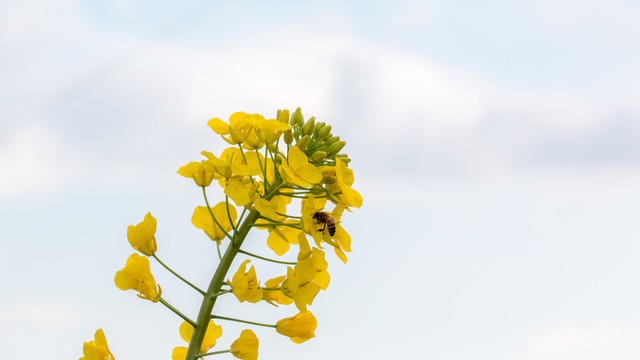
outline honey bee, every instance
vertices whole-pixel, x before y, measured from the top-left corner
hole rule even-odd
[[[335,236],[337,221],[330,213],[322,211],[318,211],[313,215],[313,219],[319,224],[323,224],[324,226],[320,231],[328,230],[330,236]]]

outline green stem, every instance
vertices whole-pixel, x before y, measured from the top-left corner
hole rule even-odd
[[[178,310],[161,297],[160,296],[159,301],[159,302],[163,304],[165,306],[170,310],[179,316],[184,320],[190,324],[195,327],[196,323]]]
[[[285,226],[300,229],[299,224],[300,223],[285,223],[277,222],[274,222],[270,223],[264,223],[254,224],[250,226],[261,227],[268,227]],[[263,218],[261,219],[269,220],[271,220],[267,218]]]
[[[171,273],[178,278],[198,292],[203,295],[205,295],[205,292],[185,279],[170,268],[165,264],[154,254],[153,253],[153,258],[161,265]]]
[[[212,320],[213,319],[217,319],[226,320],[244,323],[254,325],[276,328],[276,325],[267,324],[249,321],[243,320],[227,317],[219,316],[215,315],[211,315]]]
[[[207,356],[220,354],[227,353],[231,352],[230,348],[229,350],[225,350],[213,352],[211,352],[204,354],[203,354],[198,357],[202,357]]]
[[[282,214],[278,212],[276,212],[277,215],[282,216],[288,217],[289,218],[300,219],[303,217],[298,216],[294,216],[286,214]]]
[[[200,350],[212,311],[225,278],[234,259],[238,253],[242,244],[252,227],[251,225],[259,218],[259,212],[255,210],[251,210],[243,222],[238,228],[235,242],[229,244],[212,278],[206,293],[201,304],[192,336],[189,343],[186,360],[195,360],[200,354]],[[281,182],[276,182],[264,197],[266,200],[270,200],[275,194],[282,184]]]
[[[214,242],[216,242],[216,245],[217,251],[220,261],[222,258],[222,256],[220,248],[220,240],[218,240]]]
[[[209,204],[204,185],[202,188],[205,201],[208,210],[212,218],[219,228],[226,236],[228,238],[231,240],[232,238],[225,230],[218,221],[214,215]]]
[[[289,265],[294,265],[297,263],[295,262],[288,262],[276,260],[271,259],[254,254],[243,250],[240,250],[237,252],[263,260],[272,262],[277,263]]]
[[[233,230],[234,231],[234,235],[237,230],[231,217],[230,212],[229,203],[228,199],[229,199],[228,195],[225,194],[225,202],[228,219]]]

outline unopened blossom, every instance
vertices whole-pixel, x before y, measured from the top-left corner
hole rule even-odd
[[[135,225],[129,225],[127,229],[127,237],[129,242],[134,249],[147,256],[153,255],[157,249],[155,235],[157,224],[156,219],[149,213],[147,213],[143,221],[134,226]]]
[[[302,343],[316,336],[314,332],[317,327],[317,321],[315,317],[311,312],[307,311],[307,312],[297,314],[293,317],[282,319],[276,323],[276,331],[281,334],[289,337],[295,343]]]
[[[114,280],[117,287],[122,290],[134,290],[138,292],[138,297],[154,302],[158,301],[162,292],[160,286],[156,284],[155,280],[150,271],[150,266],[148,258],[137,254],[132,254],[127,260],[125,267],[121,270],[117,272]]]
[[[192,162],[179,168],[178,173],[183,176],[188,178],[192,178],[198,186],[209,186],[214,178],[215,174],[215,169],[212,165],[210,161],[207,160],[199,162]]]
[[[246,329],[241,332],[240,337],[231,344],[230,351],[235,357],[245,360],[256,360],[258,357],[258,353],[259,341],[256,335],[250,329]]]
[[[107,343],[106,338],[102,329],[98,329],[95,334],[95,339],[84,343],[83,350],[83,357],[78,360],[115,360],[115,358],[109,349]]]

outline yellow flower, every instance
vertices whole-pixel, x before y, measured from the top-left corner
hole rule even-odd
[[[251,260],[245,260],[234,275],[231,281],[227,281],[232,288],[234,294],[238,299],[241,302],[247,301],[252,303],[256,303],[262,300],[263,295],[256,275],[255,269],[252,265],[248,273],[246,270],[246,266]]]
[[[302,150],[301,150],[296,146],[294,146],[289,149],[287,163],[283,162],[279,167],[280,174],[285,182],[290,185],[296,185],[304,187],[310,187],[314,184],[318,184],[322,179],[322,174],[318,168],[312,164],[310,164],[307,157]]]
[[[249,114],[242,112],[236,112],[231,115],[229,119],[229,125],[218,118],[216,118],[209,120],[208,125],[213,131],[221,135],[224,140],[231,144],[237,144],[245,142],[254,130],[254,124],[257,122],[264,121],[264,117],[258,114]],[[226,138],[225,135],[229,135]]]
[[[231,147],[224,150],[221,154],[219,158],[207,151],[202,151],[202,154],[209,159],[208,161],[213,167],[216,174],[223,178],[228,179],[234,177],[257,175],[261,173],[259,165],[251,160],[251,156],[252,152],[247,153],[243,158],[242,152],[239,148]],[[243,160],[246,156],[248,163]]]
[[[213,219],[206,206],[198,206],[194,211],[192,218],[192,224],[197,228],[201,229],[213,240],[218,242],[226,237],[224,232],[220,228]],[[210,210],[211,211],[220,225],[227,233],[231,231],[232,227],[227,210],[226,202],[220,202]],[[237,216],[237,212],[234,206],[229,205],[230,216],[233,221],[234,227],[235,225]]]
[[[361,195],[355,190],[350,187],[354,181],[353,171],[347,167],[347,165],[338,157],[335,158],[336,163],[335,168],[335,177],[336,181],[332,184],[328,184],[327,187],[331,194],[333,199],[336,199],[341,203],[348,207],[354,207],[361,208],[363,200]]]
[[[283,293],[294,300],[296,307],[302,312],[307,311],[307,305],[311,305],[315,297],[321,289],[320,286],[313,282],[316,274],[316,270],[312,260],[307,259],[305,260],[298,261],[294,268],[288,267],[287,270],[287,277],[282,284]]]
[[[179,174],[185,177],[192,178],[198,186],[209,186],[213,179],[215,174],[215,170],[210,161],[205,160],[200,162],[192,162],[179,168],[178,173]]]
[[[299,241],[301,252],[294,268],[288,267],[287,272],[287,277],[282,284],[283,293],[294,300],[298,309],[302,312],[307,311],[307,305],[311,305],[315,297],[320,290],[326,290],[330,281],[330,276],[327,270],[328,264],[325,260],[325,254],[322,250],[315,248],[309,250],[307,239]],[[304,239],[303,235],[300,239]]]
[[[125,291],[132,289],[139,292],[138,297],[149,300],[156,303],[159,299],[162,291],[159,285],[157,287],[155,280],[150,271],[150,267],[148,258],[133,253],[127,260],[125,267],[116,273],[115,279],[115,283],[118,288]]]
[[[245,329],[241,333],[240,337],[232,343],[230,349],[232,354],[236,357],[245,360],[257,360],[258,356],[258,351],[259,341],[256,335],[251,330]]]
[[[216,344],[216,340],[222,335],[222,327],[214,323],[213,320],[210,320],[200,349],[200,353],[204,354]],[[179,331],[181,338],[189,344],[194,330],[192,325],[185,321],[180,325]],[[173,349],[172,356],[172,360],[185,360],[188,349],[185,347],[177,347]]]
[[[318,225],[313,217],[316,212],[321,211],[324,207],[326,203],[326,198],[315,199],[314,195],[311,194],[306,198],[301,201],[301,223],[303,231],[308,234],[312,236],[318,247],[320,247],[323,240],[323,234],[318,231]]]
[[[245,177],[246,178],[236,178],[228,179],[223,187],[224,187],[224,193],[232,199],[237,206],[244,206],[250,203],[254,199],[258,196],[258,184]]]
[[[281,334],[289,337],[295,343],[302,343],[315,336],[314,332],[317,327],[317,321],[314,315],[311,312],[297,313],[294,317],[282,319],[276,323],[276,331]]]
[[[78,360],[115,360],[115,358],[109,349],[107,343],[106,338],[102,329],[98,329],[95,334],[95,340],[90,341],[84,343],[83,350],[84,356]]]
[[[156,219],[149,213],[147,213],[143,221],[136,225],[129,225],[127,231],[127,237],[129,242],[134,249],[147,256],[153,255],[157,249],[155,235],[157,223]]]
[[[264,143],[271,144],[275,143],[284,131],[291,129],[291,127],[285,122],[273,119],[265,120],[254,125],[259,139]]]
[[[281,256],[285,254],[289,249],[291,244],[298,244],[298,236],[301,232],[301,230],[288,226],[275,226],[269,229],[269,235],[267,239],[267,244],[277,255]],[[286,220],[285,223],[290,224],[298,224],[298,222],[293,220]]]
[[[271,305],[278,306],[274,303],[277,303],[283,305],[289,305],[295,301],[289,297],[285,296],[281,290],[263,290],[263,299]],[[286,276],[281,276],[268,280],[263,287],[268,288],[279,288]]]

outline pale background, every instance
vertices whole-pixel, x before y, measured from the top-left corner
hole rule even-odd
[[[170,359],[172,347],[184,345],[178,334],[179,319],[160,305],[155,306],[115,287],[112,279],[132,251],[126,240],[126,225],[138,223],[149,210],[158,220],[159,257],[204,288],[216,263],[212,243],[190,224],[192,209],[203,202],[196,186],[175,173],[180,165],[200,158],[200,150],[220,152],[224,143],[206,127],[206,120],[241,110],[274,116],[277,109],[302,107],[304,114],[332,124],[335,133],[347,140],[358,189],[364,197],[364,207],[342,220],[354,241],[347,266],[329,255],[332,283],[311,308],[320,321],[316,338],[299,346],[265,328],[255,330],[261,340],[260,359],[334,359],[543,360],[640,359],[640,26],[640,3],[631,1],[567,0],[517,1],[325,1],[321,3],[286,1],[120,1],[26,0],[0,3],[0,344],[3,359],[76,359],[97,328],[103,328],[117,359]],[[269,322],[294,314],[295,309],[238,303],[230,296],[217,307],[219,314]],[[154,264],[152,268],[167,300],[195,317],[199,297]],[[222,323],[225,333],[217,348],[225,349],[243,327]],[[250,237],[251,249],[266,255],[265,236]],[[253,260],[264,279],[278,270]]]

